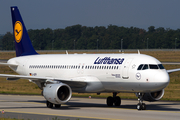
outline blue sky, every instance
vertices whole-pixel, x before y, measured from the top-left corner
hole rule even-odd
[[[85,26],[89,26],[93,27],[98,26],[104,26],[106,27],[111,24],[114,25],[128,27],[132,27],[130,26],[141,28],[147,30],[149,26],[155,26],[155,28],[161,27],[168,28],[176,30],[176,29],[180,29],[180,0],[0,0],[0,34],[4,34],[7,32],[12,32],[12,24],[11,19],[10,6],[18,6],[19,9],[27,29],[41,29],[50,28],[54,29],[61,28],[78,24]]]

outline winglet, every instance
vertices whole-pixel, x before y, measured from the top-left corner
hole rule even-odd
[[[12,8],[11,6],[11,13],[12,19],[13,29],[15,44],[16,51],[16,55],[17,57],[19,56],[34,55],[38,53],[34,50],[34,49],[31,42],[28,34],[23,21],[17,6],[13,6]]]

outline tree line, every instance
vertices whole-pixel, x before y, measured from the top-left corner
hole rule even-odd
[[[162,27],[156,28],[153,26],[148,27],[148,28],[147,32],[146,30],[134,27],[126,28],[128,27],[121,27],[114,25],[110,25],[107,27],[102,26],[90,27],[83,26],[78,24],[78,25],[69,26],[64,29],[55,29],[53,30],[49,28],[45,29],[38,29],[34,30],[30,29],[28,31],[29,36],[35,49],[38,50],[70,50],[77,49],[75,50],[88,49],[121,49],[121,43],[123,48],[124,49],[171,49],[180,48],[180,29],[174,30],[168,28],[166,29]],[[14,48],[14,40],[13,35],[11,32],[7,32],[6,34],[2,36],[1,34],[0,39],[0,50],[13,50]]]

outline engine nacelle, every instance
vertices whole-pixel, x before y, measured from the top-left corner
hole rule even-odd
[[[43,95],[45,98],[47,100],[52,103],[57,104],[61,104],[65,103],[69,101],[72,95],[72,91],[70,87],[66,84],[62,83],[57,83],[59,84],[48,84],[44,87],[43,91]]]
[[[163,90],[155,92],[147,93],[144,94],[143,99],[143,100],[152,102],[153,101],[157,101],[161,99],[163,97],[164,93],[164,88]]]

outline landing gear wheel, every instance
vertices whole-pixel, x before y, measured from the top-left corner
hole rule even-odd
[[[48,101],[46,101],[46,104],[48,108],[53,108],[53,103],[52,103]]]
[[[116,106],[120,106],[121,102],[121,98],[118,96],[116,96],[114,100],[114,105]]]
[[[117,92],[113,92],[113,97],[109,96],[107,99],[106,104],[107,102],[107,106],[113,106],[113,104],[116,106],[120,106],[121,104],[121,98],[118,96],[115,95],[119,94]]]
[[[140,104],[139,102],[137,105],[137,110],[146,110],[146,106],[145,103]]]
[[[107,99],[107,106],[113,106],[113,97],[109,96]]]
[[[139,102],[137,105],[137,110],[142,110],[142,106]]]
[[[146,104],[144,103],[142,103],[142,110],[146,110]]]
[[[60,108],[61,106],[61,104],[55,104],[55,108]]]

